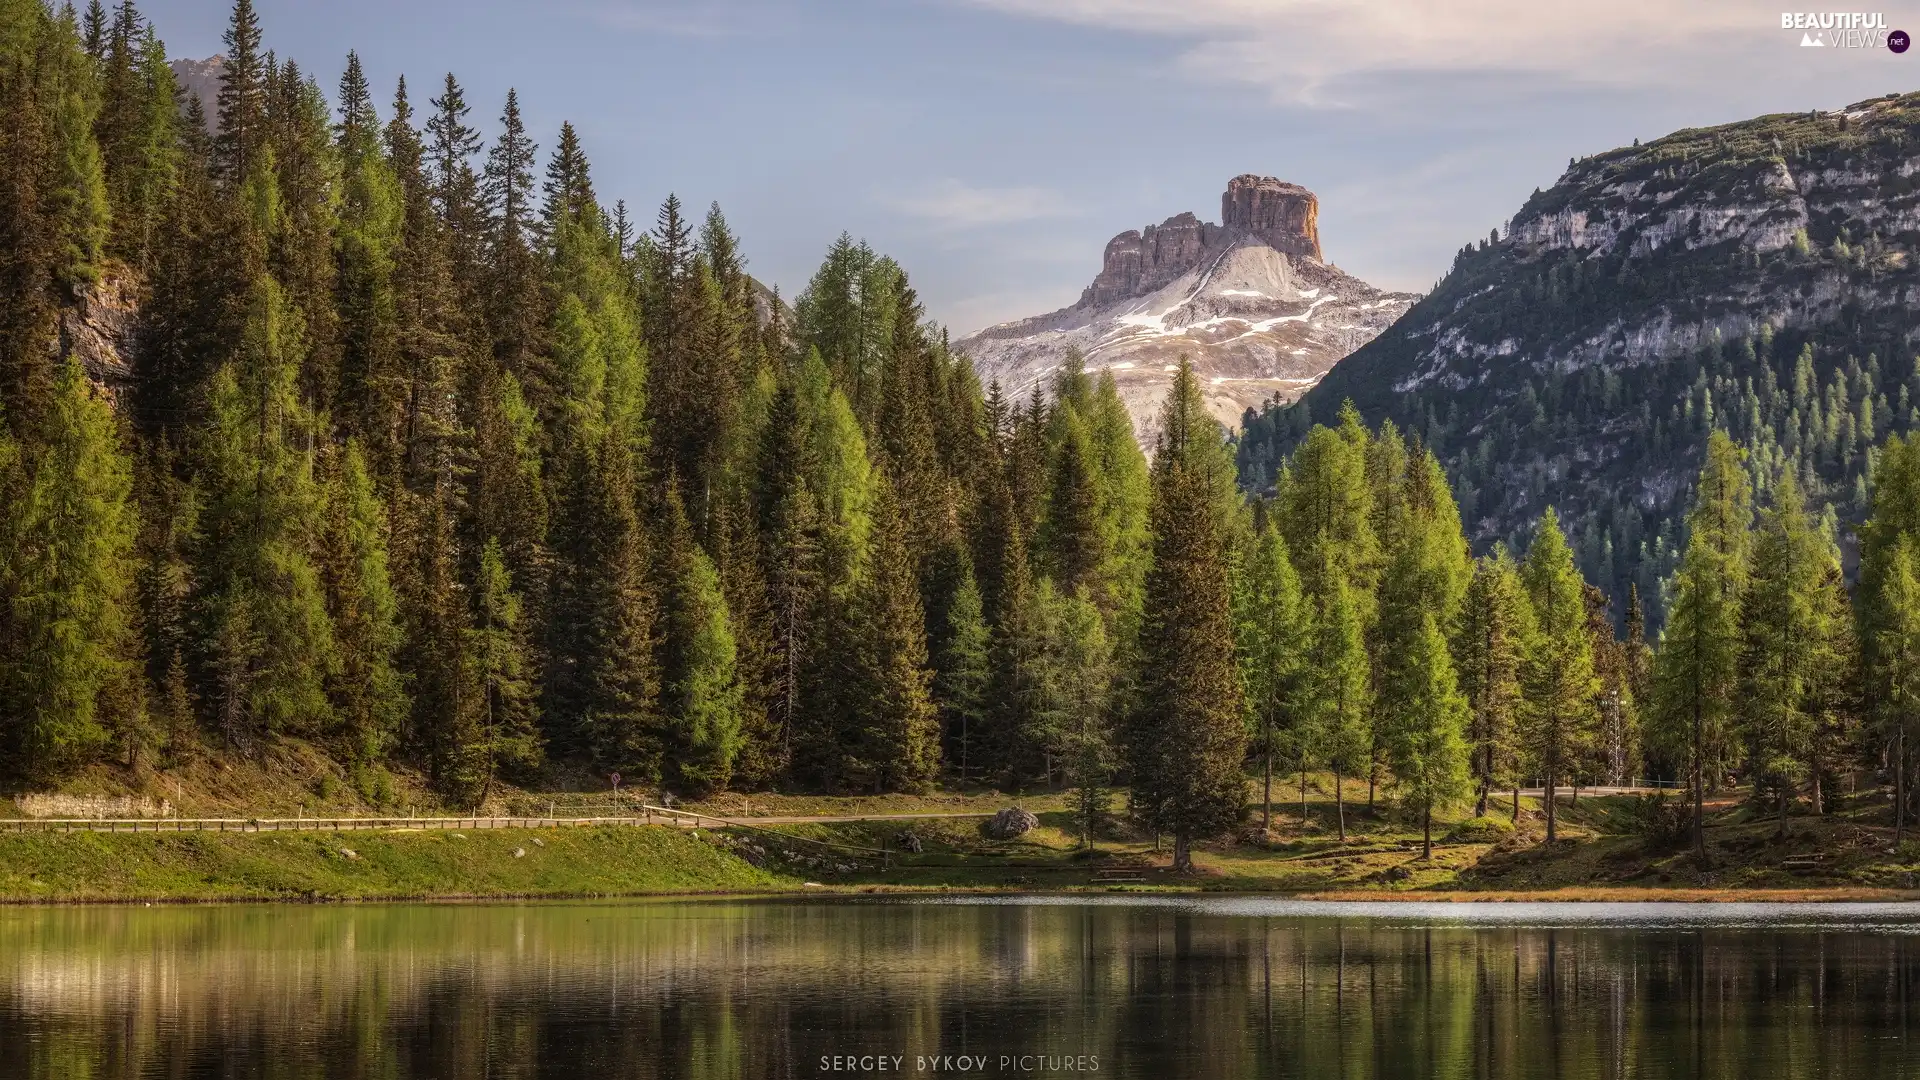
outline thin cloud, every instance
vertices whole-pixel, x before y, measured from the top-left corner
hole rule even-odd
[[[999,188],[978,187],[948,178],[923,192],[883,197],[882,202],[897,211],[944,229],[965,229],[1063,217],[1072,212],[1071,204],[1059,192],[1039,187],[1023,186]]]
[[[1344,0],[959,0],[1017,16],[1167,38],[1181,45],[1173,67],[1189,77],[1259,87],[1280,103],[1320,107],[1355,106],[1361,80],[1396,74],[1520,72],[1571,85],[1608,86],[1686,85],[1707,78],[1724,60],[1776,45],[1789,57],[1773,8],[1762,12],[1739,0],[1625,0],[1602,7],[1521,0],[1459,0],[1446,4]]]
[[[793,6],[771,0],[617,0],[581,9],[589,20],[607,29],[659,34],[676,37],[714,39],[767,36],[790,29],[795,20]]]

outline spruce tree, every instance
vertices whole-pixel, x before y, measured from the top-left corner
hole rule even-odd
[[[925,624],[915,568],[906,545],[905,527],[890,485],[882,479],[875,508],[872,558],[852,609],[858,621],[850,627],[846,673],[853,708],[848,735],[844,742],[847,765],[840,782],[852,790],[889,791],[923,791],[934,781],[940,765],[939,717],[931,694],[933,674],[928,665]]]
[[[1226,830],[1244,814],[1245,781],[1240,771],[1245,749],[1244,709],[1235,661],[1226,540],[1217,512],[1215,478],[1207,472],[1215,457],[1198,446],[1214,438],[1211,419],[1190,407],[1199,394],[1191,365],[1183,362],[1169,393],[1155,456],[1152,514],[1153,562],[1146,584],[1146,615],[1140,642],[1140,697],[1128,723],[1127,746],[1136,805],[1147,819],[1174,834],[1174,869],[1192,870],[1192,841]]]

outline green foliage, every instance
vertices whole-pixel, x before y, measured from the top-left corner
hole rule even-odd
[[[116,733],[128,741],[128,757],[138,757],[145,713],[137,658],[134,544],[139,522],[132,500],[132,468],[120,445],[109,407],[96,397],[75,360],[64,364],[34,450],[23,456],[18,446],[0,435],[0,489],[9,499],[0,535],[0,640],[7,644],[0,661],[1,731],[20,778],[43,781],[88,762]]]
[[[1534,632],[1522,668],[1521,736],[1530,762],[1541,772],[1549,794],[1593,738],[1595,681],[1584,599],[1584,585],[1551,507],[1539,525],[1520,574],[1534,615]],[[1546,801],[1549,842],[1557,838],[1556,803],[1550,796]]]
[[[1459,686],[1471,711],[1469,735],[1473,771],[1478,783],[1477,815],[1484,815],[1491,790],[1502,782],[1519,783],[1521,745],[1518,727],[1522,694],[1521,677],[1527,646],[1533,634],[1532,610],[1518,570],[1502,545],[1491,555],[1477,560],[1462,608],[1454,655],[1459,671]]]
[[[349,761],[371,762],[383,758],[401,731],[410,707],[403,676],[394,662],[405,637],[398,618],[399,601],[391,582],[388,551],[388,522],[384,506],[379,501],[358,443],[349,441],[327,485],[328,523],[321,566],[340,664],[331,684],[336,723]]]
[[[1235,658],[1226,530],[1220,518],[1220,455],[1213,450],[1216,428],[1194,404],[1199,394],[1191,366],[1183,363],[1167,398],[1154,465],[1152,514],[1153,562],[1146,583],[1145,619],[1140,638],[1140,687],[1126,737],[1136,812],[1175,835],[1175,868],[1188,869],[1191,841],[1226,830],[1244,813],[1245,783],[1240,770],[1245,751],[1244,709]]]
[[[735,672],[736,648],[717,572],[708,556],[696,545],[676,488],[669,488],[657,551],[663,618],[661,648],[662,702],[668,733],[667,746],[668,782],[691,793],[702,794],[726,788],[740,744],[741,692]]]

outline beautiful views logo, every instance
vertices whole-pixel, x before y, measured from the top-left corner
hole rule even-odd
[[[1898,31],[1890,31],[1883,13],[1849,12],[1787,12],[1781,14],[1781,28],[1801,32],[1800,46],[1811,48],[1870,49],[1889,48],[1895,52],[1904,52],[1907,43],[1905,33]],[[1890,39],[1890,33],[1899,35],[1897,41]]]

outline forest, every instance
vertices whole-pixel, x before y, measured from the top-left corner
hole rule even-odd
[[[151,770],[295,739],[326,748],[371,804],[390,800],[392,769],[416,770],[449,805],[477,806],[502,787],[629,783],[691,796],[726,789],[898,793],[942,785],[1067,788],[1087,835],[1124,816],[1189,850],[1323,772],[1360,779],[1414,822],[1537,779],[1551,786],[1659,775],[1686,780],[1696,797],[1737,780],[1783,816],[1865,773],[1891,781],[1906,819],[1920,705],[1920,444],[1891,437],[1873,458],[1857,585],[1843,576],[1837,523],[1802,497],[1796,472],[1711,424],[1659,642],[1648,641],[1637,587],[1615,597],[1587,582],[1551,508],[1517,542],[1473,558],[1451,481],[1426,440],[1344,409],[1336,424],[1312,426],[1248,495],[1229,439],[1183,365],[1145,453],[1111,381],[1068,355],[1050,387],[1013,401],[950,349],[898,264],[843,235],[790,307],[756,283],[718,206],[698,215],[669,195],[647,228],[597,194],[581,133],[563,124],[544,159],[511,91],[485,132],[451,73],[416,106],[404,80],[382,108],[352,54],[331,99],[296,63],[270,52],[250,0],[235,0],[217,102],[182,99],[156,31],[131,3],[51,11],[38,0],[0,0],[0,771],[20,791],[96,769]],[[67,332],[75,303],[110,288],[138,298],[140,330],[122,382],[85,370]]]

